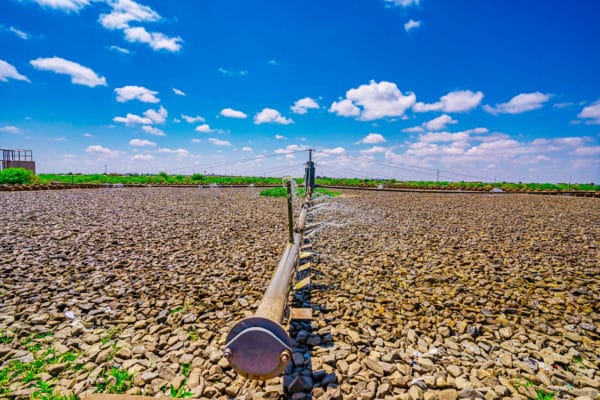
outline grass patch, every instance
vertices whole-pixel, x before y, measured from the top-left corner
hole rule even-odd
[[[180,307],[177,307],[171,310],[170,313],[171,315],[181,313],[184,309],[184,307],[182,306],[178,306]]]
[[[122,394],[132,386],[132,380],[133,376],[123,369],[116,367],[114,367],[107,372],[106,371],[102,374],[103,382],[96,383],[96,393],[100,392],[114,394]]]
[[[537,400],[552,400],[555,398],[556,392],[548,392],[542,389],[538,389],[536,390],[537,396]]]
[[[286,197],[287,195],[287,189],[284,187],[273,187],[275,188],[271,188],[265,189],[260,192],[260,196],[269,197]]]
[[[14,339],[14,337],[3,332],[0,332],[0,344],[10,344]]]

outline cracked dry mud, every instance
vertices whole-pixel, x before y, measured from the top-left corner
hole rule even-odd
[[[317,200],[311,211],[309,235],[314,249],[312,286],[290,295],[291,303],[314,308],[312,323],[295,323],[290,329],[294,342],[294,358],[284,376],[263,383],[245,380],[235,374],[222,356],[223,341],[234,322],[254,311],[284,248],[287,232],[284,199],[258,198],[252,189],[139,188],[0,193],[0,366],[4,370],[46,359],[36,379],[27,383],[20,375],[0,382],[5,397],[28,398],[39,389],[35,382],[51,382],[55,393],[84,395],[99,390],[108,391],[118,383],[111,370],[128,371],[123,392],[160,396],[189,392],[193,398],[318,398],[373,399],[538,398],[541,393],[555,393],[555,398],[597,399],[600,392],[600,238],[600,204],[597,199],[522,195],[464,195],[366,192],[346,190],[341,198]]]

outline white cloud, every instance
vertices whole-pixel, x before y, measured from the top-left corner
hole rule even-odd
[[[84,7],[90,4],[89,0],[32,0],[41,6],[55,9],[67,12],[77,12]]]
[[[600,124],[600,99],[599,99],[589,106],[584,107],[578,115],[579,118],[583,119],[587,119],[586,122],[588,124]]]
[[[551,95],[538,92],[534,92],[530,93],[522,93],[513,97],[512,99],[505,103],[497,104],[493,107],[489,105],[484,105],[483,107],[486,112],[494,115],[504,113],[513,114],[517,114],[541,108],[545,102],[550,99]]]
[[[274,123],[286,125],[294,122],[294,120],[283,117],[277,110],[269,108],[264,108],[261,112],[257,113],[254,117],[254,123],[258,125],[258,124],[269,123]]]
[[[153,121],[148,118],[133,114],[128,113],[125,117],[114,117],[113,120],[114,122],[118,122],[126,124],[128,126],[137,124],[141,124],[148,125],[153,123]]]
[[[166,135],[161,129],[148,125],[144,125],[143,127],[142,125],[142,130],[147,133],[154,136],[166,136]]]
[[[109,49],[115,52],[122,54],[129,54],[131,53],[130,50],[114,45],[113,45],[109,47]]]
[[[416,5],[418,6],[420,2],[420,0],[384,0],[388,3],[391,3],[396,6],[407,7],[414,5]]]
[[[244,152],[253,152],[253,149],[252,148],[248,146],[243,146],[241,150]]]
[[[177,155],[177,158],[180,159],[188,156],[190,152],[186,149],[181,148],[175,149],[166,148],[162,148],[157,151],[160,153],[173,154]]]
[[[571,102],[560,102],[562,103],[557,103],[553,104],[553,108],[561,109],[569,107],[575,105],[575,103]]]
[[[271,65],[278,65],[278,64],[277,60],[273,59],[269,59],[267,63]]]
[[[130,42],[139,42],[147,44],[154,50],[164,50],[172,52],[176,52],[181,49],[183,40],[179,37],[170,37],[158,32],[148,32],[144,27],[132,27],[124,30],[126,40]]]
[[[130,159],[133,161],[149,161],[154,160],[154,156],[149,154],[144,155],[140,154],[136,155],[135,155]]]
[[[160,20],[160,15],[151,8],[147,6],[141,5],[131,0],[112,0],[108,2],[112,8],[112,12],[109,14],[101,14],[99,20],[103,27],[107,29],[125,29],[129,27],[129,22],[135,21],[140,22],[151,22]]]
[[[18,128],[14,126],[8,125],[7,126],[1,127],[0,128],[0,132],[10,133],[13,134],[17,134],[21,132],[21,129]]]
[[[338,102],[334,102],[328,110],[342,116],[358,116],[358,120],[373,120],[386,117],[398,117],[404,115],[405,111],[412,106],[415,102],[416,97],[414,93],[408,91],[406,96],[399,90],[395,83],[385,81],[377,82],[371,80],[369,84],[360,85],[358,88],[348,90],[346,94],[346,98]],[[361,111],[359,107],[363,107]]]
[[[382,143],[386,142],[386,139],[381,134],[377,133],[370,133],[356,143],[359,144],[375,144]]]
[[[320,108],[316,101],[309,97],[305,97],[296,101],[293,106],[290,107],[293,112],[297,114],[306,114],[308,111],[308,109],[316,109]]]
[[[215,138],[208,138],[208,141],[212,144],[218,146],[231,146],[231,144],[229,141],[217,139]]]
[[[199,132],[208,133],[212,132],[213,131],[208,124],[203,124],[195,128],[195,131]]]
[[[204,118],[200,116],[196,116],[194,117],[182,114],[181,113],[181,117],[187,122],[190,123],[201,122],[205,122],[205,118]]]
[[[115,158],[121,155],[123,153],[122,152],[114,150],[104,147],[100,145],[94,145],[86,147],[86,151],[87,153],[94,154],[103,157]]]
[[[88,133],[84,133],[83,136],[87,138],[91,138],[94,137],[92,134]]]
[[[373,147],[359,151],[363,154],[368,154],[385,153],[388,149],[384,147],[378,146],[373,146]]]
[[[420,126],[416,126],[414,127],[410,127],[402,129],[403,132],[410,133],[419,133],[424,131],[424,129]]]
[[[160,106],[158,110],[148,109],[148,110],[144,112],[144,116],[152,121],[152,122],[156,123],[161,124],[165,123],[168,113],[166,109],[162,106]]]
[[[419,28],[421,24],[421,21],[411,19],[403,25],[406,32],[408,32],[413,29]]]
[[[293,152],[303,151],[308,149],[310,147],[303,145],[290,144],[286,148],[282,149],[276,149],[275,152],[277,154],[285,154]]]
[[[454,124],[458,122],[450,117],[449,115],[445,114],[442,115],[427,122],[423,124],[424,127],[429,130],[439,130],[443,129],[449,124]]]
[[[186,96],[186,93],[181,90],[176,88],[172,88],[173,93],[180,96]]]
[[[247,115],[241,111],[235,110],[231,108],[225,108],[220,111],[220,115],[231,118],[243,119],[247,118]]]
[[[482,91],[474,92],[467,90],[450,92],[440,98],[440,101],[434,103],[428,104],[421,102],[417,102],[413,107],[413,111],[418,112],[437,111],[448,112],[462,112],[467,111],[476,107],[480,104],[484,96]]]
[[[284,136],[279,134],[277,134],[274,136],[276,140],[284,140],[288,138]]]
[[[0,60],[0,81],[5,82],[9,79],[21,80],[22,81],[31,82],[26,76],[22,75],[18,72],[14,66],[6,62],[7,61]]]
[[[431,132],[426,134],[419,137],[419,141],[428,143],[433,142],[446,142],[465,141],[469,139],[469,133],[466,131],[462,132],[453,133],[447,132]]]
[[[53,140],[58,142],[62,142],[67,141],[67,138],[63,136],[59,136],[61,137],[54,137]]]
[[[144,87],[132,85],[128,85],[123,87],[114,89],[117,94],[116,100],[119,102],[125,102],[136,99],[142,102],[149,103],[157,103],[161,100],[155,96],[159,93],[157,91],[153,91]]]
[[[125,117],[114,117],[112,121],[124,123],[129,126],[137,124],[148,125],[152,125],[153,123],[157,123],[161,124],[164,123],[168,114],[167,110],[162,106],[157,110],[149,109],[144,112],[144,117],[137,115],[128,113]],[[147,129],[141,128],[148,133],[157,135],[158,136],[164,136],[157,133],[159,132],[151,133],[154,132],[152,129],[145,128]]]
[[[139,147],[152,146],[152,147],[156,146],[156,143],[148,140],[140,139],[133,139],[129,141],[129,143],[130,145]]]
[[[341,155],[345,154],[345,149],[342,147],[335,147],[337,148],[329,149],[324,149],[320,152],[327,155]]]
[[[196,138],[192,138],[191,141],[193,143],[203,143],[202,140]]]
[[[591,146],[589,147],[582,147],[575,149],[573,153],[576,155],[589,156],[593,156],[600,155],[600,146]]]
[[[10,26],[7,30],[13,33],[18,37],[21,38],[19,39],[27,40],[30,38],[28,34],[27,33],[16,28],[12,26]]]
[[[353,116],[358,116],[360,113],[360,109],[351,102],[353,101],[346,99],[341,100],[337,102],[333,102],[328,111],[335,114],[339,116],[346,116],[344,117]]]
[[[77,63],[58,57],[53,57],[49,58],[39,58],[29,61],[36,69],[50,71],[59,74],[70,75],[72,83],[90,87],[101,86],[107,86],[106,78],[98,76],[92,69],[83,66]]]

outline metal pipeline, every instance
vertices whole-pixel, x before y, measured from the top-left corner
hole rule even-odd
[[[286,331],[281,325],[283,318],[293,271],[308,211],[309,201],[306,201],[303,205],[293,236],[293,243],[288,243],[269,285],[254,316],[240,321],[232,328],[226,340],[224,355],[235,370],[242,375],[250,379],[266,380],[279,375],[287,366],[291,358],[292,348],[291,340]]]

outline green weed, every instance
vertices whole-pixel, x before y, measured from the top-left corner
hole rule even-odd
[[[536,390],[537,396],[537,400],[553,400],[556,394],[556,392],[548,392],[542,389],[538,389]]]
[[[101,377],[105,378],[103,383],[97,383],[96,388],[96,392],[102,392],[114,394],[118,394],[123,393],[127,390],[132,386],[132,375],[125,370],[123,370],[117,367],[113,367],[108,373],[104,372]],[[107,377],[113,377],[115,382],[112,384],[108,383],[111,379]]]
[[[3,332],[0,332],[0,344],[10,344],[14,339],[14,337],[7,334]]]
[[[192,396],[193,393],[189,391],[186,391],[185,384],[185,382],[179,389],[175,389],[175,388],[171,383],[170,388],[170,397],[175,398],[186,398]]]

